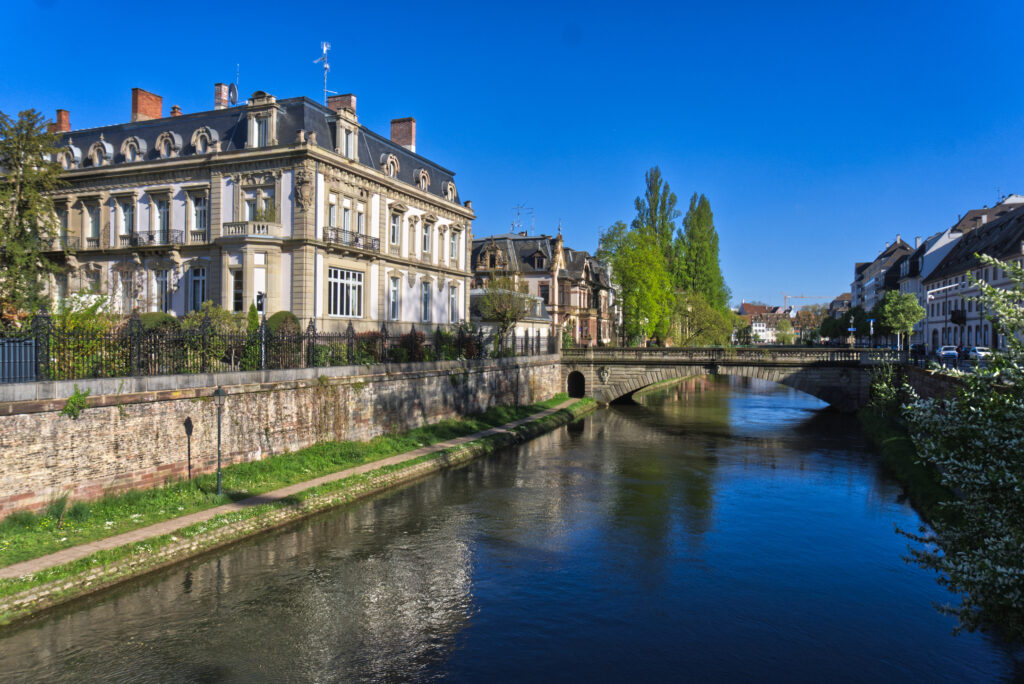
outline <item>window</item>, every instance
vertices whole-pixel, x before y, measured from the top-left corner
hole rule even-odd
[[[449,319],[450,323],[459,323],[458,300],[458,292],[456,288],[450,285],[449,286],[449,312],[450,316]]]
[[[159,270],[155,272],[156,293],[156,302],[159,310],[165,313],[169,312],[171,308],[171,293],[169,285],[169,270]]]
[[[336,268],[328,268],[328,315],[350,318],[362,318],[363,273]]]
[[[125,158],[127,162],[132,162],[136,161],[137,155],[137,150],[134,145],[128,145],[126,151]]]
[[[337,195],[332,193],[329,196],[328,219],[328,226],[332,228],[337,228]]]
[[[119,235],[126,236],[133,234],[135,231],[134,211],[135,207],[134,202],[123,202],[120,204],[121,212],[119,230]]]
[[[256,147],[263,147],[267,146],[269,139],[269,117],[259,117],[255,119],[256,135]]]
[[[100,219],[100,208],[98,204],[88,206],[85,213],[86,229],[86,244],[90,247],[99,247]]]
[[[343,148],[344,156],[349,159],[354,159],[355,157],[354,135],[352,130],[346,129],[344,132],[344,141]]]
[[[541,284],[539,287],[540,296],[543,301],[545,305],[549,304],[550,288],[548,284]]]
[[[208,147],[208,142],[206,136],[199,136],[196,141],[195,148],[196,154],[206,154]]]
[[[398,167],[397,161],[392,158],[390,158],[387,163],[387,175],[392,178],[397,177]]]
[[[161,240],[166,240],[169,226],[169,203],[167,199],[157,199],[154,205],[156,216],[155,228]]]
[[[432,236],[432,225],[425,223],[423,228],[422,241],[422,251],[429,254],[431,250]]]
[[[399,244],[400,228],[400,216],[397,214],[392,214],[390,226],[390,244],[395,245]]]
[[[457,259],[457,254],[458,238],[456,233],[453,230],[450,239],[450,257],[453,261]]]
[[[86,274],[86,290],[91,293],[100,293],[100,273],[97,271],[93,271]]]
[[[243,300],[244,286],[243,271],[240,269],[235,269],[230,272],[232,280],[232,312],[243,312]]]
[[[342,221],[343,219],[342,228],[345,231],[351,231],[351,211],[348,207],[344,207],[342,213]]]
[[[251,193],[247,193],[245,197],[245,220],[250,221],[256,220],[257,214],[257,198]]]
[[[134,296],[133,289],[133,280],[131,272],[124,271],[119,273],[119,292],[122,314],[129,314],[133,307]]]
[[[425,279],[421,282],[422,296],[421,319],[424,322],[431,322],[431,281]]]
[[[357,232],[360,234],[366,234],[365,225],[365,213],[361,204],[357,213]]]
[[[161,156],[164,158],[170,158],[172,153],[172,145],[170,141],[165,139],[161,146]]]
[[[192,201],[192,229],[205,231],[210,225],[210,200],[205,196],[197,197]]]
[[[190,292],[191,296],[190,307],[190,311],[200,311],[202,307],[202,303],[206,300],[206,268],[193,268],[190,272]]]
[[[388,312],[390,320],[399,320],[399,297],[400,277],[390,277],[389,294],[389,301]]]
[[[68,232],[68,210],[65,208],[58,208],[56,211],[60,234],[62,237],[66,237]]]

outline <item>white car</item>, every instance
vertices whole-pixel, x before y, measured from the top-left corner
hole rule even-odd
[[[976,361],[985,360],[991,357],[992,354],[990,348],[986,347],[971,347],[968,351],[968,358]]]
[[[947,360],[955,362],[958,360],[958,354],[956,346],[950,345],[943,345],[936,353],[937,359],[941,361],[947,361]]]

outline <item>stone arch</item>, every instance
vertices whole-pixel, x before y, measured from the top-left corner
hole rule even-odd
[[[585,396],[586,390],[586,380],[583,374],[578,371],[571,371],[567,378],[567,391],[570,398],[581,398]]]

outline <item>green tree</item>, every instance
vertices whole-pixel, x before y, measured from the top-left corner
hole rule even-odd
[[[44,289],[48,275],[59,268],[42,251],[49,248],[59,229],[52,201],[48,193],[60,187],[60,166],[51,160],[59,137],[47,132],[47,122],[41,114],[32,109],[20,112],[16,120],[0,111],[0,275],[0,313],[34,312],[44,301]]]
[[[916,562],[939,573],[939,583],[961,596],[960,606],[943,608],[959,617],[960,628],[969,630],[994,625],[1009,641],[1024,642],[1024,496],[1024,461],[1021,457],[1024,433],[1024,347],[1016,335],[1024,333],[1024,268],[983,256],[982,263],[1004,270],[1014,286],[1003,291],[979,282],[979,300],[999,332],[1006,336],[1007,352],[993,356],[988,365],[968,374],[958,374],[957,394],[943,399],[917,399],[906,406],[905,414],[919,460],[934,469],[944,485],[959,495],[943,505],[943,514],[932,521],[932,528],[910,536],[922,544],[912,552]]]
[[[779,343],[788,345],[793,343],[795,339],[795,335],[792,324],[788,318],[782,318],[778,323],[776,327],[776,338]]]
[[[643,230],[629,229],[620,221],[602,233],[599,251],[612,266],[612,276],[620,291],[624,328],[627,338],[634,340],[664,335],[668,330],[673,299],[671,284],[663,253]]]
[[[736,344],[741,345],[748,345],[753,344],[754,338],[751,324],[749,320],[746,316],[735,316],[734,323],[735,336]]]
[[[243,350],[241,362],[241,370],[256,370],[261,368],[261,342],[259,332],[260,323],[259,316],[255,303],[251,303],[247,313],[246,338]]]
[[[645,174],[645,194],[641,197],[637,197],[634,202],[636,214],[631,227],[634,232],[646,233],[656,240],[670,274],[676,271],[674,243],[677,229],[675,220],[681,215],[677,208],[677,198],[663,179],[659,168],[655,166]]]
[[[909,293],[900,293],[891,290],[886,292],[883,298],[875,308],[878,321],[884,328],[898,335],[897,343],[902,349],[902,338],[911,336],[915,325],[925,317],[926,311],[919,303],[916,295]]]
[[[730,294],[722,275],[719,260],[719,240],[714,225],[710,204],[706,197],[695,193],[691,198],[689,210],[683,220],[684,230],[681,237],[681,246],[682,260],[679,285],[688,292],[704,297],[714,308],[727,309]]]
[[[474,304],[483,321],[494,322],[499,330],[494,342],[496,351],[509,331],[530,313],[531,300],[527,293],[527,286],[524,281],[517,287],[510,277],[493,277],[488,280],[483,293]]]
[[[716,345],[723,346],[729,343],[734,327],[732,311],[715,309],[702,297],[684,292],[677,292],[672,315],[671,336],[678,346],[707,346]]]

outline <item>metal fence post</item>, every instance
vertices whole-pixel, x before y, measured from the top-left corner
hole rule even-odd
[[[347,354],[346,358],[348,365],[354,365],[353,358],[354,360],[355,339],[356,335],[352,321],[350,320],[346,329],[345,334],[346,346]]]
[[[137,309],[134,309],[128,323],[127,329],[129,348],[130,373],[134,376],[142,375],[142,342],[143,330],[140,316]]]
[[[260,370],[266,370],[267,364],[266,354],[267,328],[266,318],[265,314],[259,326],[258,332],[260,343]]]
[[[306,367],[316,367],[316,331],[315,320],[311,317],[308,324],[304,338],[306,346]]]
[[[435,360],[441,360],[442,354],[442,344],[443,340],[440,326],[435,328]]]
[[[385,363],[388,361],[388,346],[389,332],[387,328],[386,323],[382,323],[381,332],[381,345],[380,354],[378,360]]]
[[[201,361],[201,372],[205,373],[209,372],[208,356],[210,343],[210,330],[211,324],[209,318],[209,313],[205,312],[199,328],[201,343],[200,351]]]
[[[34,379],[38,381],[49,378],[50,350],[53,327],[52,320],[44,306],[33,320],[31,329],[35,345]]]

